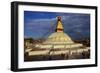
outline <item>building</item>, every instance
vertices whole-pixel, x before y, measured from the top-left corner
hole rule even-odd
[[[71,38],[68,34],[64,33],[64,29],[61,19],[60,15],[57,20],[57,25],[54,33],[53,33],[48,37],[46,41],[41,44],[37,45],[36,46],[36,47],[49,49],[50,48],[55,48],[53,49],[59,48],[63,48],[61,49],[65,48],[63,49],[67,48],[65,49],[70,48],[82,47],[83,45],[79,43],[74,43]]]
[[[58,55],[65,54],[66,57],[67,54],[72,55],[74,53],[78,54],[84,52],[88,52],[90,48],[91,47],[86,47],[82,45],[84,44],[79,43],[75,43],[68,34],[64,33],[64,27],[61,20],[61,19],[60,15],[57,19],[57,25],[54,33],[53,33],[46,39],[47,40],[42,43],[35,44],[35,47],[38,49],[34,51],[32,51],[32,48],[29,52],[28,50],[28,54],[29,56],[40,55],[44,55],[44,56],[49,54],[50,55]]]

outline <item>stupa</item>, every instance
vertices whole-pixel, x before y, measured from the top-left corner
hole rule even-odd
[[[38,47],[42,49],[42,48],[49,49],[51,48],[56,49],[58,48],[63,49],[75,48],[79,47],[77,48],[84,46],[82,44],[78,43],[74,43],[74,42],[68,34],[64,33],[64,27],[62,23],[61,17],[59,15],[57,18],[57,23],[56,27],[55,32],[50,35],[46,40],[47,41],[45,41],[41,44],[34,45],[36,46],[34,47]]]

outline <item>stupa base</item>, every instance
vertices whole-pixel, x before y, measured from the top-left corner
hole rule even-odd
[[[47,49],[43,50],[33,51],[28,52],[29,57],[30,56],[41,55],[55,55],[68,54],[72,55],[74,53],[78,53],[76,54],[84,52],[87,52],[91,49],[89,47],[85,47],[83,48],[77,48],[63,49],[58,49],[60,48],[56,49]]]
[[[53,49],[60,48],[73,48],[82,47],[83,45],[82,44],[75,43],[71,44],[41,44],[34,46],[39,48],[43,49],[41,48],[45,49],[44,48],[48,49],[55,48]]]

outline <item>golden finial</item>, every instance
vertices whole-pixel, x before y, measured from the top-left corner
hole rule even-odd
[[[61,21],[61,17],[59,16],[56,18],[58,19],[57,23],[56,32],[63,32],[63,29],[64,31],[63,25]]]

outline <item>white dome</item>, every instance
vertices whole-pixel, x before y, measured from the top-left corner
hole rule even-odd
[[[70,44],[74,43],[68,35],[63,32],[56,32],[52,34],[48,37],[48,39],[43,43],[48,44]]]

